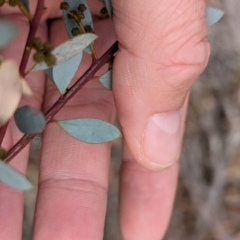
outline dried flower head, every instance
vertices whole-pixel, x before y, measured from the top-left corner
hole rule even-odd
[[[109,15],[107,9],[105,7],[101,9],[100,14],[102,17],[109,17]]]
[[[79,21],[80,21],[85,18],[85,16],[83,12],[80,11],[76,13],[76,15]]]
[[[46,42],[43,44],[43,48],[44,52],[50,53],[53,49],[53,48],[50,42]]]
[[[56,58],[53,54],[49,53],[44,55],[44,59],[47,65],[49,66],[53,66],[56,62]]]
[[[8,2],[10,6],[14,7],[18,4],[20,0],[9,0]]]
[[[43,45],[42,40],[39,38],[34,38],[30,44],[30,47],[34,48],[35,50],[40,51],[42,49]]]
[[[36,52],[33,57],[34,61],[36,61],[38,63],[44,61],[44,54],[41,52]]]
[[[83,12],[87,9],[85,5],[84,4],[80,4],[78,7],[78,11]]]
[[[69,8],[69,4],[66,2],[61,2],[60,7],[61,10],[68,10]]]
[[[93,28],[89,25],[88,25],[84,27],[85,31],[88,33],[94,33],[94,32]]]
[[[73,28],[71,31],[71,32],[73,36],[76,36],[82,33],[80,31],[79,28]]]

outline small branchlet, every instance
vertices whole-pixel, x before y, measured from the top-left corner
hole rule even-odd
[[[15,7],[17,6],[22,13],[27,17],[29,21],[32,21],[32,15],[30,13],[22,3],[20,0],[0,0],[0,7],[4,5],[4,3],[8,2],[7,3],[10,5],[8,6]]]
[[[74,27],[71,31],[73,36],[76,36],[82,33],[94,33],[94,32],[91,26],[84,26],[82,22],[82,20],[85,18],[84,11],[88,10],[84,4],[80,4],[78,7],[77,11],[73,11],[65,10],[68,14],[68,17],[76,22],[79,27],[79,29],[75,28]],[[90,48],[92,52],[93,59],[95,59],[96,60],[98,58],[94,49],[93,44],[90,44]],[[61,9],[61,4],[60,7]]]

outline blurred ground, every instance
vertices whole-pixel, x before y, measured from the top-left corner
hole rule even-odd
[[[167,233],[164,240],[240,240],[240,13],[240,2],[236,0],[209,0],[208,5],[220,8],[226,12],[220,23],[210,28],[209,36],[212,47],[212,53],[208,67],[200,79],[194,86],[191,94],[183,150],[181,158],[181,168],[178,187],[172,219]],[[118,178],[120,166],[121,150],[121,143],[114,142],[109,181],[109,198],[104,240],[121,240],[118,224],[117,214],[118,192]],[[30,240],[36,190],[32,192],[27,194],[26,193],[23,240]],[[28,176],[33,183],[37,184],[38,149],[34,147],[31,155]]]

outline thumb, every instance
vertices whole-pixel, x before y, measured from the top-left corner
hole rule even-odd
[[[210,49],[207,39],[207,31],[205,14],[206,8],[204,0],[161,0],[143,1],[113,0],[115,30],[119,43],[119,49],[114,62],[113,85],[114,96],[125,140],[134,158],[145,167],[152,170],[160,170],[170,166],[178,159],[181,149],[182,134],[185,118],[183,106],[191,86],[205,68],[208,60]]]

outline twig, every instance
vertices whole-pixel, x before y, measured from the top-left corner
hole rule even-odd
[[[20,66],[20,73],[24,78],[24,74],[26,70],[27,65],[30,55],[31,49],[27,47],[33,39],[34,39],[37,32],[38,27],[43,13],[44,7],[44,0],[38,0],[38,4],[36,10],[36,12],[30,26],[30,29],[28,37],[27,42],[23,55],[22,60]]]
[[[83,33],[86,33],[86,31],[81,21],[79,21],[77,17],[69,11],[66,10],[66,11],[73,19],[80,28]],[[98,59],[98,57],[94,48],[93,44],[91,43],[89,46],[92,52],[92,56],[94,60],[94,61]]]
[[[32,21],[32,16],[22,3],[19,1],[17,4],[18,7],[23,14],[27,17],[30,22]]]
[[[59,98],[53,106],[49,109],[45,115],[46,123],[50,123],[57,112],[76,94],[94,75],[101,67],[109,61],[116,52],[118,49],[118,44],[116,41],[103,56],[94,62],[93,63],[90,67],[66,93]],[[8,152],[8,156],[5,160],[5,162],[10,162],[37,134],[29,135],[25,134]]]
[[[9,122],[6,123],[1,127],[0,132],[0,146],[2,146],[2,143],[6,133],[8,125]]]
[[[30,26],[30,29],[28,37],[25,48],[21,62],[19,70],[21,75],[24,77],[25,76],[24,74],[26,70],[27,65],[30,55],[31,49],[30,49],[27,47],[28,45],[34,38],[36,34],[41,18],[44,6],[44,0],[39,0],[38,3],[36,10],[36,12]],[[8,123],[7,123],[2,127],[0,129],[0,145],[1,147],[8,125]]]

